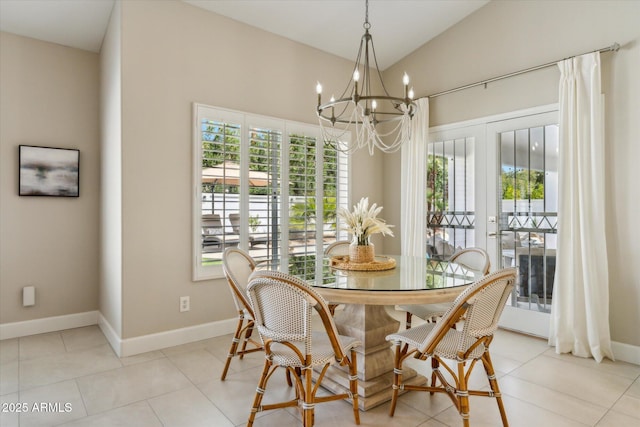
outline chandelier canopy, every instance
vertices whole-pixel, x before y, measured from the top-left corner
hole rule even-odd
[[[384,152],[396,152],[411,136],[411,120],[417,108],[413,99],[414,95],[413,88],[409,89],[409,76],[405,73],[403,77],[404,97],[394,97],[389,94],[384,84],[378,65],[370,29],[371,25],[368,20],[368,0],[367,0],[364,26],[365,32],[361,39],[353,73],[344,91],[337,100],[332,95],[330,101],[323,104],[321,99],[322,85],[318,82],[316,89],[318,99],[317,113],[324,140],[342,152],[350,153],[366,146],[372,155],[375,147]],[[355,136],[350,143],[343,141],[344,134],[354,129]],[[381,94],[372,94],[372,87],[376,79],[378,83],[377,86],[381,88]],[[370,67],[370,60],[374,60],[375,70]]]

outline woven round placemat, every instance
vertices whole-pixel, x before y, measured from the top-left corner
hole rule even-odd
[[[350,257],[347,255],[338,256],[332,257],[330,263],[331,267],[344,270],[365,271],[379,271],[392,269],[396,267],[396,260],[392,258],[384,256],[376,256],[374,261],[365,263],[355,263],[350,261]]]

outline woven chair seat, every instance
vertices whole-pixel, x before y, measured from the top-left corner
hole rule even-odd
[[[456,359],[459,351],[468,349],[475,341],[475,339],[470,339],[466,334],[461,331],[451,328],[437,345],[433,354],[445,359]],[[436,325],[433,323],[428,323],[387,336],[387,340],[395,342],[401,342],[415,348],[419,348],[425,341]],[[468,356],[467,360],[475,359],[479,359],[485,351],[485,346],[481,342]],[[464,345],[460,345],[461,341],[467,341]]]
[[[312,332],[312,339],[311,366],[321,366],[335,363],[335,352],[327,334],[322,332]],[[281,366],[304,367],[304,364],[292,349],[284,345],[274,342],[271,346],[271,359],[274,364]],[[361,345],[360,341],[350,337],[339,335],[338,338],[342,346],[346,351]],[[294,344],[304,354],[304,342]]]
[[[412,315],[424,320],[428,320],[435,317],[440,317],[451,307],[452,303],[432,303],[434,304],[411,305],[401,305],[397,307],[403,311],[410,312]]]

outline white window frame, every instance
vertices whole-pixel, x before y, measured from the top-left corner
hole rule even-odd
[[[290,134],[298,133],[314,137],[318,141],[322,141],[322,134],[319,126],[259,115],[197,103],[193,103],[192,114],[192,136],[193,166],[192,183],[193,187],[192,210],[192,250],[193,280],[198,281],[221,278],[224,276],[221,265],[202,266],[202,229],[201,225],[202,209],[202,152],[201,129],[202,118],[206,118],[229,123],[238,123],[241,127],[240,156],[240,211],[247,212],[249,205],[249,189],[248,185],[249,163],[249,129],[258,126],[280,131],[282,135],[281,149],[279,154],[281,167],[280,173],[281,221],[281,241],[284,245],[288,241],[289,221],[289,212],[283,206],[288,206],[289,184],[289,140]],[[340,153],[344,158],[339,167],[347,168],[344,174],[348,181],[341,191],[347,193],[346,197],[338,195],[335,200],[337,204],[346,199],[346,206],[349,206],[351,189],[350,157]],[[248,218],[241,215],[240,234],[240,248],[247,249],[248,237]],[[287,251],[283,251],[280,260],[280,270],[287,271],[289,258]],[[316,168],[316,183],[323,183],[323,168]],[[323,250],[322,239],[316,239],[315,249],[317,254],[321,254]],[[316,200],[322,200],[322,185],[316,185]],[[322,221],[316,221],[316,236],[322,236]],[[316,150],[316,164],[322,164],[322,150]],[[322,218],[322,203],[317,203],[316,218]],[[337,239],[344,237],[337,231]],[[350,138],[349,134],[344,138]]]

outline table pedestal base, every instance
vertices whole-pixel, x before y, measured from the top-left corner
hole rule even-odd
[[[393,379],[394,351],[390,348],[392,344],[385,339],[387,335],[397,332],[400,323],[388,314],[384,306],[374,305],[346,304],[344,310],[336,312],[335,322],[340,334],[353,337],[361,341],[363,345],[357,349],[358,384],[359,406],[361,410],[366,410],[391,400]],[[341,367],[330,367],[322,382],[322,386],[335,393],[341,393],[349,390],[348,373]],[[417,374],[415,370],[404,367],[403,372],[403,380],[405,384],[420,385],[425,384],[426,378]]]

